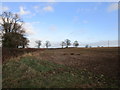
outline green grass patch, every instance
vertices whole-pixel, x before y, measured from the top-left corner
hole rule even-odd
[[[62,65],[56,64],[52,62],[44,60],[38,60],[34,57],[30,57],[30,56],[28,57],[24,57],[17,61],[15,60],[9,61],[5,64],[3,64],[3,88],[76,88],[91,87],[95,88],[96,87],[117,87],[117,85],[113,83],[110,84],[108,80],[102,75],[95,75],[85,70],[77,70],[73,68]]]
[[[63,65],[58,65],[51,62],[50,61],[38,60],[32,57],[27,57],[22,59],[21,58],[20,63],[23,63],[29,67],[39,72],[45,72],[58,68],[63,67]]]

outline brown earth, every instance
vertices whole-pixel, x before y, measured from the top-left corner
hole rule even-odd
[[[41,51],[37,51],[31,54],[34,56],[38,59],[43,60],[49,60],[56,63],[61,64],[63,64],[67,66],[73,67],[77,69],[85,69],[92,72],[96,74],[102,74],[110,78],[117,79],[119,79],[119,72],[117,71],[120,71],[119,65],[118,54],[118,48],[69,48],[65,49],[54,49]]]
[[[118,52],[118,48],[108,48],[102,47],[104,48],[71,48],[55,49],[23,49],[11,49],[3,48],[2,51],[2,61],[8,61],[6,60],[12,57],[15,57],[23,55],[25,53],[33,52],[30,54],[36,58],[42,60],[48,60],[58,64],[61,64],[72,67],[76,69],[85,69],[92,72],[96,74],[102,74],[110,78],[117,79],[119,79],[120,70],[119,65],[119,60],[118,56],[120,55]]]
[[[0,48],[0,51],[2,51],[2,54],[0,54],[0,57],[2,57],[2,63],[3,63],[9,59],[13,57],[14,58],[14,57],[17,57],[22,55],[26,53],[33,52],[39,50],[42,51],[43,49],[37,49],[37,48],[24,48],[24,49],[20,49],[20,48],[19,49],[18,48]],[[1,56],[2,55],[2,56]]]

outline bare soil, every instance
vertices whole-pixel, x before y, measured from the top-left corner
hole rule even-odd
[[[38,59],[45,60],[49,60],[53,62],[58,64],[62,64],[68,66],[78,69],[85,69],[92,72],[96,74],[102,74],[110,78],[117,79],[119,79],[119,72],[120,70],[119,65],[118,52],[118,48],[68,48],[64,49],[54,49],[39,51],[35,51],[37,52],[32,53],[34,57],[35,56]]]

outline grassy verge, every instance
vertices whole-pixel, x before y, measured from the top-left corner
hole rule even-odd
[[[28,56],[20,58],[20,60],[9,60],[7,63],[3,64],[3,88],[92,88],[100,87],[109,88],[114,88],[118,87],[116,83],[115,85],[115,82],[109,79],[108,79],[102,75],[95,75],[85,70],[77,70],[73,68],[62,65],[56,64],[52,62],[44,60],[37,60],[35,57],[31,56]]]

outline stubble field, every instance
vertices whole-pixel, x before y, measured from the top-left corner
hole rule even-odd
[[[119,86],[119,70],[120,72],[119,66],[119,62],[118,57],[119,53],[118,52],[118,48],[65,48],[63,49],[51,49],[39,50],[32,52],[27,53],[17,57],[16,58],[12,58],[3,63],[3,87],[6,88],[17,88],[15,87],[24,88],[56,88],[54,87],[61,88],[90,88],[99,87],[118,88]]]

